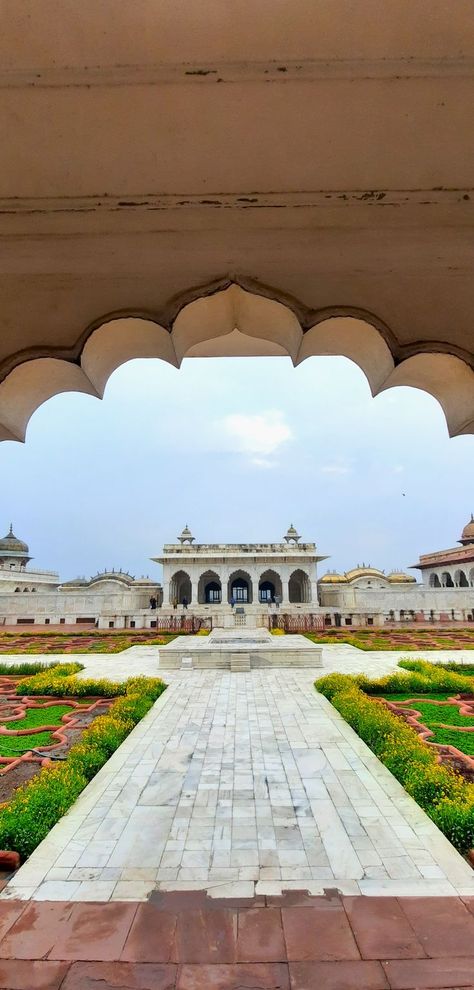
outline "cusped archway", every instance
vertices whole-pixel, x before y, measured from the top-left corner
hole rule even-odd
[[[454,582],[452,577],[450,573],[446,571],[442,573],[441,578],[441,583],[443,587],[450,587],[450,588],[454,587]]]
[[[264,604],[279,603],[282,599],[282,583],[280,575],[274,569],[268,569],[261,574],[258,587],[259,601]]]
[[[222,600],[222,585],[219,575],[214,571],[208,570],[200,576],[198,584],[198,604],[219,604]]]
[[[431,573],[429,579],[429,587],[432,588],[437,588],[441,587],[441,583],[439,577],[437,573]]]
[[[311,602],[311,583],[308,575],[303,569],[297,569],[290,575],[289,582],[289,601],[293,604],[305,604]]]
[[[170,582],[170,603],[174,606],[186,604],[187,605],[192,602],[192,583],[189,574],[183,570],[179,570],[172,575]]]
[[[402,344],[385,322],[373,313],[337,303],[315,311],[275,290],[270,292],[247,278],[245,285],[226,281],[183,292],[166,305],[161,313],[137,313],[136,306],[121,314],[104,315],[83,329],[75,344],[67,348],[48,344],[12,355],[0,368],[0,439],[24,440],[27,424],[34,410],[53,395],[66,391],[80,391],[101,398],[107,381],[115,369],[132,358],[159,358],[179,368],[184,357],[287,355],[296,365],[310,357],[321,355],[346,356],[365,372],[373,396],[390,387],[407,385],[425,390],[438,399],[445,413],[450,435],[474,433],[474,358],[435,344]]]
[[[239,569],[233,572],[230,576],[228,582],[228,603],[239,605],[252,604],[253,600],[253,585],[251,577],[248,572]]]

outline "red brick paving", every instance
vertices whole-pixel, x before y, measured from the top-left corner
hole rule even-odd
[[[340,897],[332,891],[327,897],[310,897],[306,892],[291,892],[281,898],[257,898],[253,901],[214,900],[201,892],[157,893],[149,903],[96,903],[0,902],[0,990],[109,990],[327,990],[474,990],[474,898],[390,898]]]

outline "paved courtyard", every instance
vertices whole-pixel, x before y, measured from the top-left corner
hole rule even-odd
[[[1,894],[3,898],[67,901],[145,900],[155,891],[205,889],[214,897],[242,898],[277,895],[284,889],[305,889],[316,895],[334,887],[347,896],[474,895],[474,872],[338,714],[312,687],[313,677],[322,671],[279,669],[233,674],[221,671],[190,671],[165,674],[169,688]],[[324,649],[324,669],[364,670],[369,673],[384,672],[395,667],[399,654],[362,654],[350,647],[337,646]],[[135,670],[157,673],[156,650],[136,646],[128,655],[83,657],[87,673],[129,676],[132,652]]]

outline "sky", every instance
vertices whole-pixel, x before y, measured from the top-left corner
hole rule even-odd
[[[58,570],[63,580],[120,567],[136,576],[160,577],[160,569],[148,558],[159,555],[163,542],[174,542],[187,522],[198,542],[279,542],[291,523],[328,558],[318,569],[344,571],[362,562],[388,570],[414,565],[420,553],[454,546],[474,507],[474,436],[449,439],[444,414],[436,400],[424,392],[406,387],[393,388],[373,399],[363,372],[346,358],[312,357],[295,369],[288,358],[186,359],[178,370],[158,360],[132,360],[112,374],[102,401],[76,392],[57,396],[45,403],[31,418],[25,443],[0,443],[0,536],[13,524],[15,534],[28,543],[36,566]]]

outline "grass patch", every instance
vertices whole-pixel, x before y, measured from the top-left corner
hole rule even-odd
[[[73,710],[70,705],[50,705],[49,707],[40,709],[27,709],[24,717],[18,720],[8,721],[1,723],[8,731],[14,731],[26,729],[36,728],[43,725],[51,725],[55,726],[61,724],[61,717],[67,713],[72,714]]]
[[[52,745],[56,740],[53,738],[51,730],[37,733],[25,735],[9,736],[0,735],[0,755],[4,757],[12,757],[19,756],[33,749],[41,748],[45,746]]]

